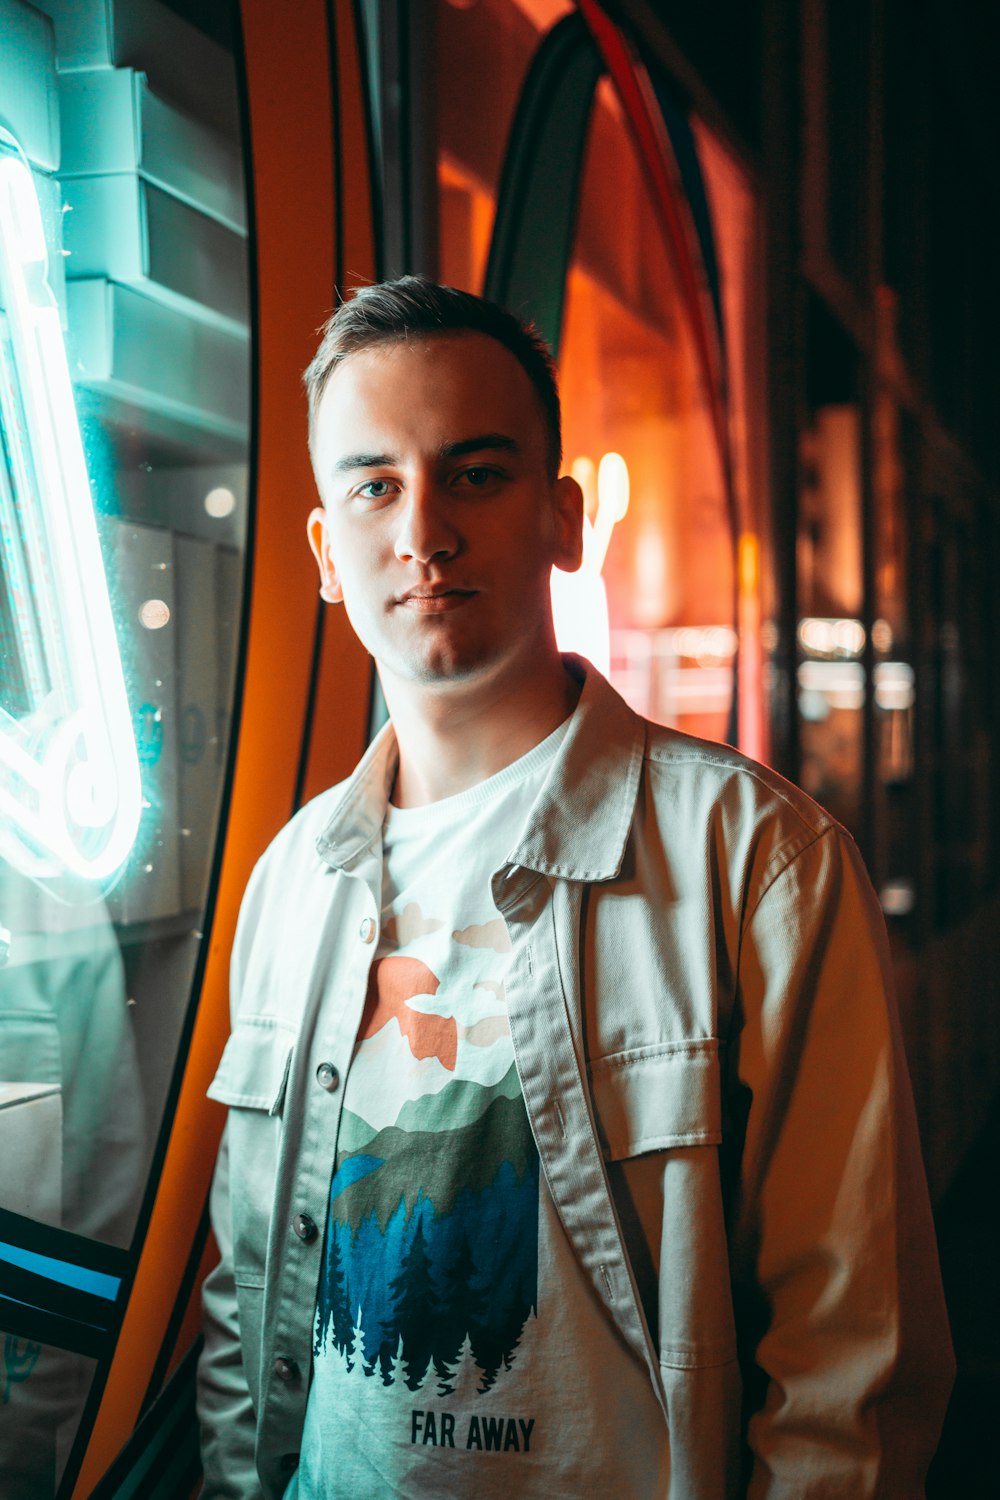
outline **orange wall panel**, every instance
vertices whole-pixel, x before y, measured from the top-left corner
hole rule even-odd
[[[300,797],[304,802],[351,772],[364,746],[367,734],[372,664],[352,631],[342,605],[324,605],[316,686]],[[340,0],[335,11],[339,133],[335,146],[335,166],[338,200],[341,214],[338,241],[341,263],[337,268],[337,287],[343,292],[376,277],[368,135],[365,125],[364,93],[354,7],[350,0]]]

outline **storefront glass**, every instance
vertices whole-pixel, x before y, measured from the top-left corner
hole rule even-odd
[[[191,996],[215,851],[231,728],[247,527],[250,362],[246,202],[236,77],[225,5],[206,5],[199,26],[155,0],[108,5],[102,0],[0,0],[0,843],[0,1261],[29,1278],[21,1292],[0,1300],[0,1468],[25,1480],[3,1495],[44,1500],[61,1472],[93,1367],[60,1320],[72,1315],[75,1236],[124,1251],[135,1230]],[[48,1249],[34,1270],[24,1270],[36,1223]]]

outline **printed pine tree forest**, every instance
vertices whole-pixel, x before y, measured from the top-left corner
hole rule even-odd
[[[317,1308],[315,1353],[336,1351],[348,1368],[392,1386],[400,1378],[412,1392],[434,1377],[440,1397],[459,1389],[484,1394],[512,1364],[528,1317],[537,1312],[538,1160],[522,1097],[510,1098],[502,1087],[481,1092],[492,1097],[481,1115],[456,1129],[423,1131],[389,1126],[354,1151],[341,1153],[331,1188],[331,1206]]]

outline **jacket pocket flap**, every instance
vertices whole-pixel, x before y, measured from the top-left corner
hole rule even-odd
[[[689,1145],[718,1144],[721,1140],[721,1091],[719,1071],[719,1043],[715,1038],[634,1049],[597,1060],[590,1067],[592,1096],[604,1148],[610,1159],[621,1159],[660,1149]]]
[[[278,1114],[282,1106],[295,1034],[270,1017],[251,1017],[238,1021],[228,1040],[216,1074],[207,1092],[209,1097],[231,1107],[266,1110],[272,1115]]]

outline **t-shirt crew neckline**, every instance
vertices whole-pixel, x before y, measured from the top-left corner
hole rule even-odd
[[[410,830],[423,823],[444,821],[458,814],[465,814],[486,804],[495,797],[515,786],[541,769],[554,758],[568,730],[572,714],[551,733],[525,754],[485,780],[448,797],[413,808],[400,808],[390,802],[387,807],[386,824],[396,830]]]

